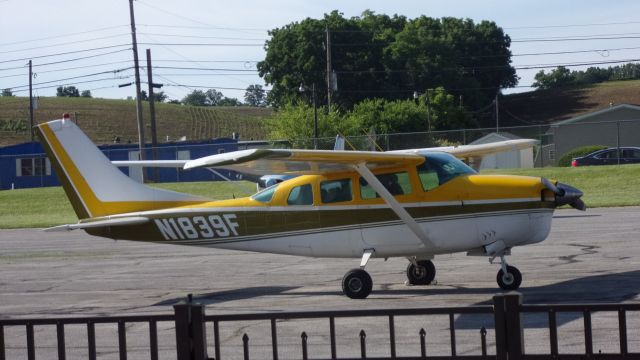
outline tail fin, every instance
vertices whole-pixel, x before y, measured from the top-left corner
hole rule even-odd
[[[38,125],[37,129],[43,146],[60,181],[79,219],[139,211],[152,210],[193,204],[207,200],[190,195],[148,187],[133,180],[124,174],[112,164],[109,160],[77,126],[71,121],[65,119],[52,121]]]

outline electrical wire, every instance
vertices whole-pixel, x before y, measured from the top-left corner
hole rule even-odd
[[[106,74],[115,74],[132,69],[134,67],[129,67],[107,71],[100,72],[89,74],[82,75],[71,77],[60,79],[37,83],[32,83],[33,86],[59,82],[94,76]],[[13,89],[27,87],[29,87],[28,83],[27,85],[12,86],[7,88]]]
[[[125,46],[129,46],[129,50],[131,49],[130,44],[120,44],[116,45],[105,46],[93,48],[58,53],[43,55],[17,59],[6,60],[0,61],[0,63],[6,63],[22,61],[26,61],[34,59],[53,57],[58,56],[79,53],[94,51],[113,48]]]
[[[74,41],[70,42],[60,43],[35,47],[4,51],[0,52],[0,54],[5,54],[35,50],[43,49],[48,48],[62,46],[70,45],[95,41],[100,40],[110,39],[130,35],[128,34],[116,34],[118,35],[113,35],[96,38],[87,39]]]
[[[84,35],[88,33],[98,32],[123,27],[127,27],[130,25],[116,25],[118,26],[113,26],[102,28],[73,33],[63,34],[62,35],[50,36],[41,38],[26,40],[19,41],[7,43],[0,43],[0,47],[3,46],[15,45],[20,44],[45,40],[67,37],[80,35]]]
[[[56,88],[60,86],[70,86],[79,84],[99,82],[103,81],[116,80],[129,79],[135,77],[132,75],[127,75],[129,76],[112,77],[100,79],[89,80],[70,83],[59,84],[53,85],[34,88],[32,89],[35,90],[48,89],[52,88]],[[29,91],[29,89],[25,89],[13,90],[12,88],[12,92],[25,92]]]
[[[208,36],[188,35],[168,34],[150,33],[142,32],[138,32],[138,34],[145,35],[155,36],[170,37],[187,38],[208,39],[231,40],[254,41],[264,41],[268,38],[248,38],[230,37]]]

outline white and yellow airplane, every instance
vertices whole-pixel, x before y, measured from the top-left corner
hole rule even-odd
[[[63,119],[41,124],[37,127],[42,143],[79,219],[78,223],[59,226],[46,230],[67,230],[82,229],[90,234],[109,238],[318,257],[360,258],[360,267],[348,271],[342,281],[343,292],[350,298],[366,298],[372,290],[372,279],[364,269],[370,258],[406,257],[409,261],[407,275],[409,284],[427,285],[435,278],[434,255],[466,251],[470,254],[502,259],[496,282],[504,289],[518,289],[522,279],[520,272],[504,260],[512,247],[541,242],[548,236],[554,209],[565,204],[584,210],[580,191],[570,186],[535,177],[481,175],[455,157],[478,158],[484,154],[520,146],[517,142],[439,149],[450,152],[423,150],[380,152],[301,150],[247,150],[209,156],[184,162],[184,169],[204,167],[229,169],[252,174],[290,174],[303,175],[270,187],[250,197],[219,201],[149,187],[132,180],[117,169],[73,122]]]

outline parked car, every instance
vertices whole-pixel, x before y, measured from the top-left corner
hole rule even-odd
[[[640,163],[640,147],[621,147],[619,148],[609,148],[596,151],[581,157],[573,158],[571,166],[575,167],[579,166],[598,165],[610,165],[625,164]]]

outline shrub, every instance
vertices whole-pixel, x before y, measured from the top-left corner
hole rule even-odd
[[[558,166],[563,167],[567,167],[571,166],[571,162],[573,158],[580,157],[596,151],[603,149],[608,148],[608,146],[600,145],[589,145],[591,146],[586,146],[575,148],[564,154],[558,161]]]

